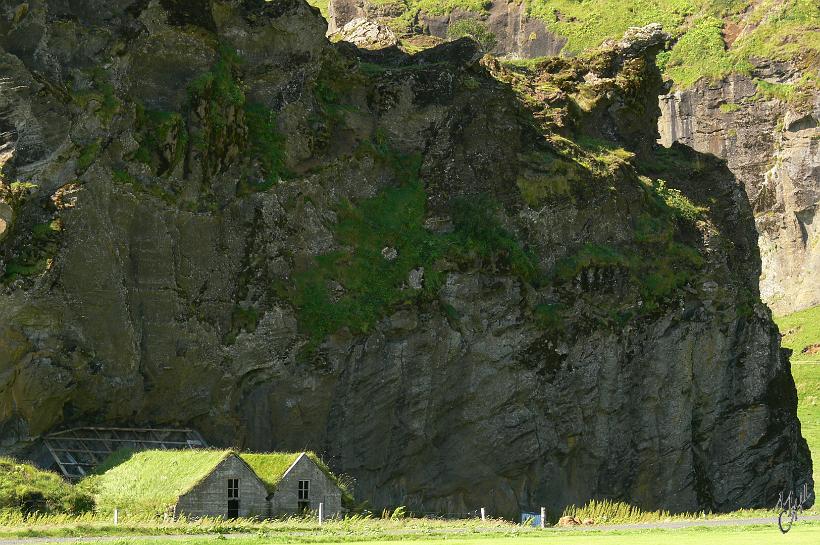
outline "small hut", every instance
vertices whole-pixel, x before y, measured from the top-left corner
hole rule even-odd
[[[341,513],[342,491],[336,479],[324,465],[311,453],[302,452],[295,454],[244,454],[240,455],[253,469],[266,486],[269,493],[270,516],[278,516],[318,510],[321,502],[325,517],[335,517]]]
[[[242,454],[228,450],[159,450],[133,453],[118,453],[107,471],[91,478],[99,506],[110,509],[117,508],[143,513],[184,515],[189,517],[220,516],[228,518],[245,517],[271,517],[318,510],[321,502],[326,518],[340,515],[342,492],[335,477],[310,453],[282,453]]]

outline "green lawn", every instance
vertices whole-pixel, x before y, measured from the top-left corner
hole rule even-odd
[[[814,463],[813,475],[815,483],[820,483],[820,349],[814,355],[812,350],[805,349],[814,345],[820,346],[820,305],[785,316],[774,318],[783,336],[782,346],[792,349],[792,370],[798,394],[798,415],[801,422],[803,435],[807,439]]]
[[[813,475],[815,484],[820,483],[820,364],[814,363],[793,363],[792,370],[798,393],[798,415],[801,422],[802,432],[807,441],[812,454],[813,462]]]
[[[430,534],[426,535],[410,534],[397,534],[372,538],[361,535],[324,536],[313,534],[285,534],[232,538],[227,540],[219,536],[186,538],[172,542],[178,545],[206,545],[229,542],[234,545],[259,545],[289,543],[314,543],[337,544],[354,542],[364,545],[385,545],[397,542],[408,544],[450,543],[454,545],[534,545],[538,544],[569,545],[704,545],[708,544],[729,545],[760,545],[788,543],[792,545],[814,545],[820,542],[820,523],[797,523],[786,537],[781,535],[775,524],[763,526],[718,528],[700,528],[673,530],[647,530],[596,532],[576,530],[567,531],[559,530],[529,531],[522,535],[488,535]],[[147,545],[158,541],[135,538],[113,542],[122,545]]]

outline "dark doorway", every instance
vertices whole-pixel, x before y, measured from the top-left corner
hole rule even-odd
[[[227,514],[227,518],[234,519],[239,517],[239,499],[229,499],[228,502]]]

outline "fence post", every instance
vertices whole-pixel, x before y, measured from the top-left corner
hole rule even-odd
[[[319,502],[318,513],[318,522],[320,526],[323,522],[323,502]]]
[[[486,514],[485,509],[483,506],[480,511],[481,513],[481,519],[482,521],[486,521]]]
[[[540,518],[540,526],[542,529],[546,528],[546,511],[545,507],[541,507],[540,512],[541,517]]]
[[[113,515],[114,517],[114,524],[115,526],[118,525],[118,507],[117,509],[115,506]]]

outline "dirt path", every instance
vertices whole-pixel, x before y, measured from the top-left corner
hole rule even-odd
[[[776,525],[776,520],[772,517],[759,518],[704,520],[687,520],[651,523],[580,526],[548,529],[564,532],[666,529],[670,530],[697,527],[719,527],[765,525]],[[219,534],[176,534],[172,535],[132,535],[81,537],[44,537],[22,538],[0,538],[0,545],[27,545],[50,544],[94,543],[103,543],[129,539],[138,539],[142,541],[174,541],[202,537],[213,537]],[[237,534],[224,534],[224,538],[231,539],[253,537],[254,533],[241,533]],[[820,522],[820,515],[799,517],[798,522],[807,521]],[[440,533],[459,533],[465,531],[461,529],[445,529]],[[406,534],[407,530],[406,531],[385,532],[385,535],[398,534]],[[529,530],[521,535],[533,535]],[[312,532],[299,532],[300,535],[306,535]],[[488,532],[494,531],[488,528]]]

